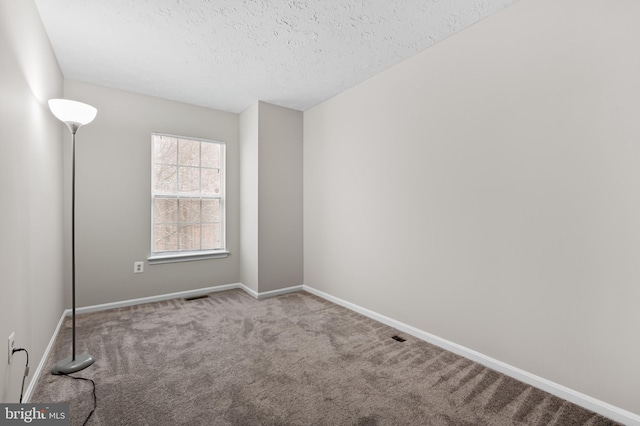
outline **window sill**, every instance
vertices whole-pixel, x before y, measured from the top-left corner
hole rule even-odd
[[[169,253],[157,254],[149,256],[147,259],[150,265],[157,264],[203,260],[221,258],[226,258],[230,253],[225,250],[216,250],[214,251],[193,252]]]

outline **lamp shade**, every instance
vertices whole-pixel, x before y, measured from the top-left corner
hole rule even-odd
[[[79,125],[85,125],[93,121],[97,113],[97,109],[94,107],[84,103],[65,99],[52,99],[48,101],[50,109],[56,118],[65,123],[76,123]]]

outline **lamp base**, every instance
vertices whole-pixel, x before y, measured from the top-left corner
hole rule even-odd
[[[76,372],[82,370],[95,362],[95,359],[91,355],[87,354],[80,354],[75,357],[75,360],[70,357],[64,359],[55,364],[51,371],[51,373],[55,375],[68,374]]]

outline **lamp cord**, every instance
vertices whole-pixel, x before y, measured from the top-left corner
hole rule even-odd
[[[94,413],[97,407],[97,406],[96,383],[91,379],[81,377],[73,376],[69,374],[64,373],[60,373],[60,375],[64,376],[78,380],[82,380],[91,382],[93,386],[93,395],[94,405],[92,410],[87,417],[83,423],[83,426],[85,426]]]
[[[18,352],[22,352],[22,351],[26,353],[26,361],[24,374],[22,380],[22,385],[21,389],[20,400],[19,402],[22,403],[24,391],[24,386],[26,377],[28,376],[29,370],[29,354],[27,350],[23,348],[17,348],[12,350],[12,354]]]
[[[72,376],[68,374],[64,373],[59,374],[65,376],[78,380],[82,380],[91,382],[93,387],[93,399],[94,403],[93,408],[83,423],[83,426],[86,425],[94,413],[97,407],[96,383],[91,379],[80,377]],[[26,361],[24,375],[23,375],[21,392],[19,401],[22,405],[23,401],[25,380],[29,373],[29,354],[27,350],[23,348],[17,348],[12,350],[12,354],[18,352],[26,352]]]

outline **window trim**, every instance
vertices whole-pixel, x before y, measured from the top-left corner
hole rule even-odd
[[[222,258],[226,258],[230,253],[227,249],[222,250],[211,250],[195,251],[173,252],[162,252],[158,254],[152,254],[147,257],[148,264],[157,264],[192,261],[201,260]]]
[[[150,157],[151,161],[150,180],[151,185],[150,196],[150,251],[147,257],[149,264],[156,264],[191,261],[222,258],[226,258],[230,253],[227,246],[226,221],[226,199],[227,195],[226,186],[226,182],[227,178],[226,143],[218,140],[176,135],[157,132],[151,132],[150,145],[151,153]],[[220,183],[221,195],[215,196],[215,195],[196,198],[220,199],[221,212],[221,232],[222,248],[218,249],[214,249],[175,251],[153,252],[154,242],[154,200],[159,195],[176,195],[170,194],[154,193],[154,155],[154,136],[168,137],[210,143],[215,143],[220,145],[222,150],[222,154],[220,159],[222,172],[220,174]]]

